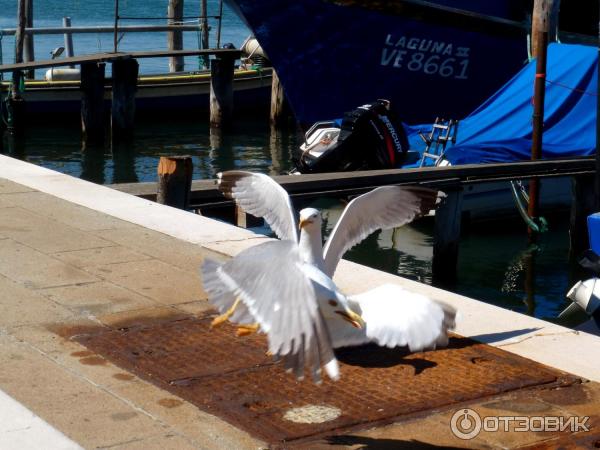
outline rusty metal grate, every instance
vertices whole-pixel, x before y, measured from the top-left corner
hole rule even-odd
[[[76,340],[125,369],[177,395],[204,410],[219,416],[259,438],[272,443],[294,440],[333,432],[338,433],[355,426],[394,420],[402,416],[522,388],[555,382],[566,374],[501,350],[460,337],[452,338],[449,348],[416,354],[370,346],[339,351],[342,377],[338,382],[326,381],[318,386],[309,381],[299,382],[265,356],[266,344],[263,336],[235,337],[233,327],[226,325],[211,330],[209,316],[122,328],[96,330],[75,336]],[[307,421],[291,421],[285,418],[302,413],[302,408],[312,405],[326,411],[325,422],[308,414]]]

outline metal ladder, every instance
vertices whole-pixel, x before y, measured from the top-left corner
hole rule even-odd
[[[425,135],[419,132],[419,135],[426,145],[425,149],[423,153],[419,167],[423,167],[425,164],[426,158],[433,160],[434,166],[438,166],[441,162],[445,152],[448,141],[455,143],[457,134],[459,121],[451,119],[447,120],[437,117],[429,134]]]

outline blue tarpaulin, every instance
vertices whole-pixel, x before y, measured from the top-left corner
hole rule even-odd
[[[563,44],[550,44],[548,51],[547,74],[542,159],[591,155],[595,152],[596,138],[597,66],[598,50],[593,47]],[[446,158],[453,164],[506,162],[531,159],[533,96],[536,62],[532,61],[498,91],[471,114],[460,121],[456,144],[447,147]],[[423,143],[417,134],[418,129],[427,134],[431,129],[431,125],[407,127],[411,149],[423,148]]]

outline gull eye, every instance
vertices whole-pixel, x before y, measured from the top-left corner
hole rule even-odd
[[[335,307],[339,304],[334,300],[330,299],[328,302],[332,307]]]

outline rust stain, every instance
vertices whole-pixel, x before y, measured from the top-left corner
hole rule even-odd
[[[346,432],[351,429],[388,423],[436,409],[528,388],[553,386],[573,377],[505,351],[459,337],[452,337],[448,348],[411,354],[404,350],[365,346],[336,352],[341,364],[341,381],[335,382],[326,379],[320,386],[308,381],[298,382],[265,355],[266,339],[261,335],[253,335],[241,339],[235,337],[235,328],[229,324],[210,329],[211,316],[207,314],[199,317],[189,316],[168,321],[163,318],[154,321],[141,319],[126,327],[114,326],[77,335],[74,339],[119,366],[212,414],[217,415],[260,439],[275,444]],[[325,404],[342,412],[337,418],[321,423],[297,423],[284,420],[284,415],[291,409]],[[164,398],[158,403],[166,407],[180,400]]]
[[[79,360],[80,363],[86,365],[93,365],[97,366],[101,365],[105,365],[107,364],[107,360],[101,357],[97,356],[89,356],[91,357],[86,357]]]
[[[135,376],[130,374],[124,373],[116,373],[111,376],[117,380],[126,381],[134,380]]]
[[[164,399],[160,399],[157,403],[164,407],[171,409],[182,405],[183,403],[182,401],[177,399],[171,398],[162,398]]]
[[[71,356],[78,357],[85,357],[94,355],[94,352],[87,350],[85,351],[79,351],[73,352],[72,351]]]

